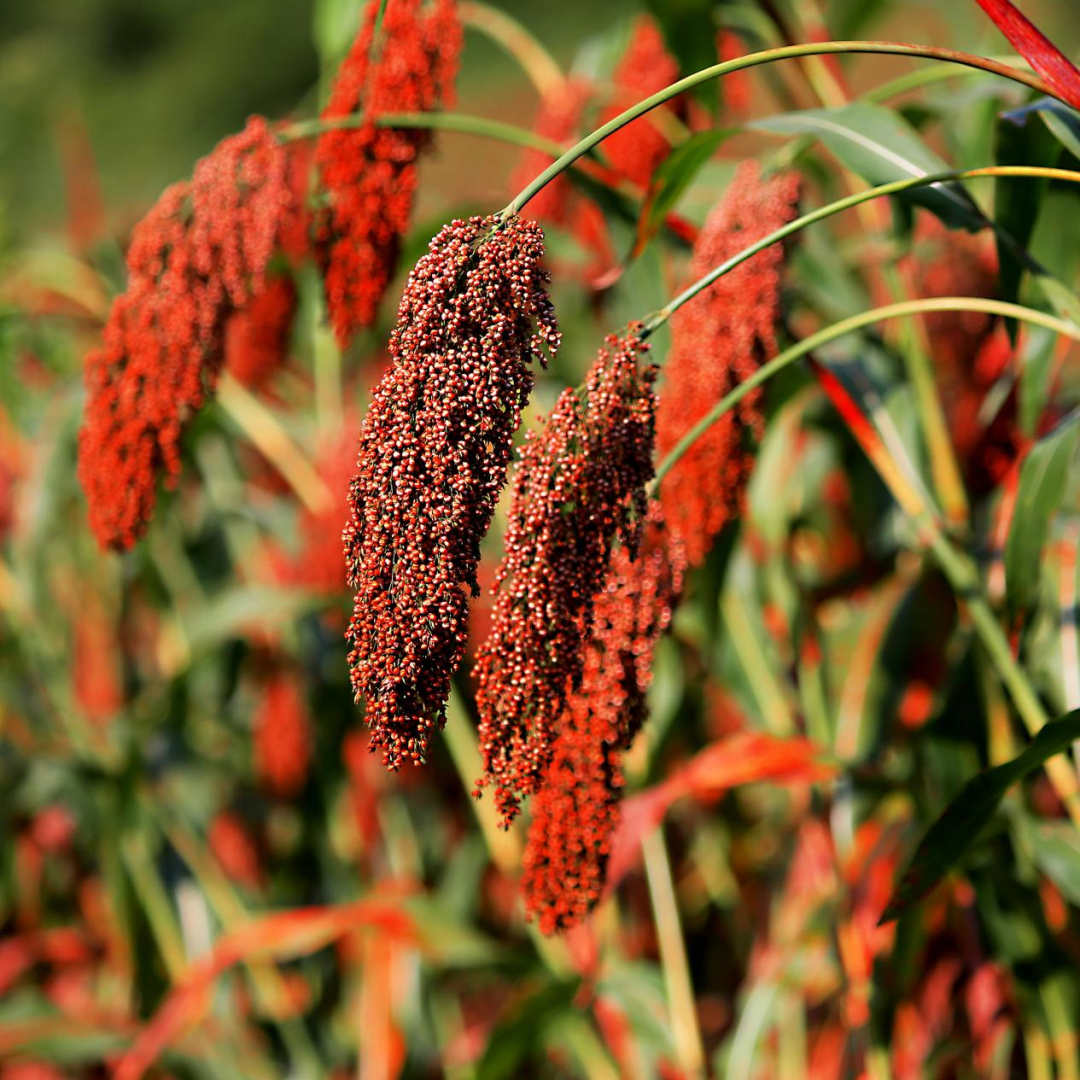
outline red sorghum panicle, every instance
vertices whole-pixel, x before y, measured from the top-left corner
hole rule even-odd
[[[253,734],[256,771],[262,783],[272,794],[285,798],[295,796],[306,783],[311,753],[312,727],[297,676],[285,668],[273,672],[266,681],[255,716]]]
[[[590,84],[580,79],[569,79],[552,91],[541,101],[533,128],[536,135],[561,145],[568,145],[578,132],[583,112],[591,92]],[[529,203],[529,211],[536,219],[566,225],[570,216],[573,187],[568,175],[563,173],[545,186]],[[516,191],[524,188],[553,162],[554,158],[538,149],[526,148],[511,178],[511,188]]]
[[[256,844],[243,820],[234,812],[225,810],[218,813],[211,822],[207,838],[209,849],[227,876],[236,883],[249,888],[257,888],[261,881],[261,862]]]
[[[979,494],[996,487],[1016,458],[1023,437],[1016,422],[1016,397],[1005,397],[994,416],[986,417],[984,405],[988,394],[1014,361],[1014,351],[999,318],[979,312],[936,312],[924,316],[926,333],[951,437],[969,486]],[[983,238],[953,234],[927,215],[917,228],[917,250],[923,258],[913,269],[918,295],[929,297],[954,296],[998,297],[998,265],[993,246]]]
[[[604,589],[596,596],[592,637],[586,648],[580,688],[570,693],[558,722],[551,763],[531,804],[532,817],[523,858],[522,886],[528,915],[536,919],[545,935],[574,925],[590,911],[602,893],[612,833],[617,823],[622,782],[621,758],[645,718],[645,695],[649,686],[655,645],[668,626],[681,588],[685,560],[680,544],[665,535],[657,504],[653,505],[642,551],[634,560],[625,546],[615,551]]]
[[[340,345],[346,345],[358,329],[371,325],[396,268],[402,237],[408,228],[417,184],[417,159],[434,141],[431,130],[381,128],[373,121],[389,112],[430,112],[451,100],[462,38],[453,0],[395,0],[386,7],[378,42],[372,40],[380,0],[370,0],[360,31],[335,80],[323,119],[336,120],[360,113],[364,117],[360,126],[327,131],[319,137],[315,156],[329,203],[317,223],[317,244],[325,275],[325,287],[330,320]]]
[[[315,465],[332,496],[330,504],[319,512],[304,507],[297,522],[302,546],[290,576],[294,582],[323,593],[340,594],[346,589],[346,565],[342,547],[341,534],[343,514],[342,508],[355,470],[355,435],[344,429],[340,434],[327,438],[318,448]]]
[[[752,87],[746,69],[730,73],[720,81],[723,95],[725,111],[730,114],[743,114],[749,110],[752,99]],[[747,53],[741,38],[731,29],[723,28],[717,34],[717,48],[718,60],[723,63],[738,59]]]
[[[517,814],[520,796],[535,793],[550,762],[555,724],[570,692],[580,682],[584,660],[581,644],[589,639],[594,597],[603,584],[617,535],[634,551],[645,503],[645,485],[652,476],[655,368],[641,363],[645,347],[634,328],[624,337],[609,337],[589,372],[584,395],[573,389],[565,389],[540,432],[528,436],[515,475],[503,561],[496,576],[497,595],[489,638],[479,651],[476,668],[481,748],[485,772],[481,785],[494,784],[496,808],[507,822]]]
[[[452,673],[458,667],[467,641],[468,594],[476,595],[480,540],[487,531],[512,453],[512,438],[533,383],[531,361],[557,349],[559,337],[540,262],[544,252],[542,230],[533,222],[514,217],[501,225],[492,217],[445,225],[409,277],[390,344],[392,364],[375,391],[361,430],[357,470],[349,491],[350,517],[343,536],[350,584],[357,592],[348,634],[353,688],[358,701],[364,697],[372,748],[381,747],[388,767],[422,760],[433,730],[443,722]]]
[[[87,497],[91,526],[102,547],[125,550],[143,533],[153,511],[159,475],[174,486],[180,471],[180,437],[184,427],[212,389],[222,364],[225,317],[262,288],[266,267],[274,251],[280,214],[290,202],[283,151],[264,120],[252,117],[243,133],[227,138],[197,166],[192,181],[172,185],[135,229],[127,258],[129,279],[126,291],[116,299],[105,328],[103,347],[87,356],[85,378],[88,398],[79,443],[79,478]]]
[[[605,123],[626,109],[678,80],[679,70],[676,60],[667,50],[660,30],[652,17],[643,14],[636,19],[628,49],[611,77],[618,94],[611,106],[601,115]],[[664,118],[686,120],[687,100],[681,96],[633,121],[604,140],[602,150],[614,167],[625,176],[643,186],[647,186],[654,172],[670,151],[670,144],[660,128]]]
[[[716,402],[776,353],[775,327],[780,314],[780,278],[784,256],[782,245],[773,245],[719,279],[700,297],[687,304],[672,320],[672,341],[657,418],[657,451],[662,459]],[[723,526],[740,512],[753,462],[744,438],[761,434],[760,392],[752,392],[698,439],[661,483],[660,491],[669,527],[684,539],[691,565],[701,564]],[[798,177],[784,174],[763,182],[755,162],[741,165],[725,196],[709,216],[694,247],[692,276],[699,277],[752,243],[793,219],[797,211]]]
[[[246,306],[228,316],[224,329],[225,367],[236,379],[250,389],[258,389],[267,383],[285,363],[297,304],[296,288],[290,276],[277,275],[268,279],[262,289],[254,295]]]

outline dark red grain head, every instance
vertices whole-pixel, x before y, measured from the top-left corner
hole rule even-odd
[[[467,638],[468,600],[476,592],[480,540],[487,531],[512,453],[512,437],[534,381],[530,362],[557,348],[559,337],[542,267],[543,235],[537,224],[514,217],[500,226],[495,218],[456,221],[444,227],[410,275],[390,344],[391,365],[377,388],[361,430],[357,469],[349,491],[350,516],[344,535],[349,581],[356,593],[348,635],[354,693],[365,700],[372,748],[380,747],[388,767],[422,760],[432,733],[443,722],[451,675],[461,661]]]
[[[528,913],[546,934],[573,926],[591,910],[602,894],[612,835],[618,819],[623,778],[621,760],[645,718],[645,702],[656,643],[669,624],[682,584],[685,560],[680,544],[666,535],[657,504],[653,504],[641,553],[635,560],[625,546],[615,550],[604,587],[595,597],[592,636],[585,648],[580,687],[569,694],[557,723],[551,761],[531,805],[532,818],[523,858],[522,888]]]
[[[535,793],[550,762],[555,722],[565,707],[566,695],[580,683],[595,597],[604,582],[614,541],[619,535],[633,552],[645,506],[645,485],[652,475],[654,399],[652,388],[655,369],[640,362],[646,347],[632,330],[625,338],[609,337],[589,373],[584,395],[565,389],[540,432],[527,438],[515,476],[503,561],[496,577],[497,594],[490,635],[478,654],[477,668],[481,750],[485,774],[480,786],[494,785],[496,806],[507,822],[517,814],[520,796]]]

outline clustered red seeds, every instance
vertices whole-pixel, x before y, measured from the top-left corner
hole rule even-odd
[[[657,447],[661,460],[718,401],[776,353],[775,328],[780,315],[780,290],[784,251],[778,243],[762,251],[715,282],[704,295],[687,304],[672,320],[672,342],[657,419]],[[669,527],[684,539],[691,565],[700,565],[725,524],[741,512],[753,463],[745,436],[760,437],[762,422],[760,391],[753,391],[698,438],[660,485],[661,497]],[[693,249],[692,272],[697,278],[794,218],[797,212],[798,180],[796,174],[782,175],[763,181],[754,162],[741,165],[727,192],[707,220]]]
[[[581,686],[569,694],[557,727],[551,762],[531,806],[532,818],[523,857],[522,887],[528,916],[537,920],[544,934],[570,928],[588,914],[602,894],[612,835],[618,820],[622,778],[621,759],[646,717],[645,695],[650,684],[654,650],[661,634],[668,628],[681,588],[686,563],[680,544],[666,535],[657,504],[652,505],[642,553],[634,560],[625,546],[616,549],[604,588],[596,597],[592,637],[585,649]]]
[[[609,336],[589,372],[583,398],[575,389],[564,390],[540,433],[528,436],[515,475],[503,561],[496,576],[496,597],[490,634],[478,653],[476,669],[481,749],[485,773],[479,787],[494,783],[496,809],[508,823],[518,813],[520,796],[535,793],[550,762],[555,725],[570,691],[580,683],[584,661],[581,644],[588,640],[596,592],[602,587],[617,535],[634,552],[645,507],[645,485],[652,476],[655,367],[640,364],[646,348],[633,327],[625,337]]]
[[[285,363],[297,304],[297,292],[290,276],[278,275],[268,279],[262,289],[252,297],[246,306],[231,313],[226,320],[224,333],[225,367],[236,379],[250,389],[258,389],[265,385]]]
[[[667,51],[659,27],[649,15],[636,18],[629,46],[611,78],[618,92],[617,100],[601,115],[604,122],[678,80],[679,68],[675,58]],[[688,113],[688,101],[682,95],[631,122],[605,139],[602,148],[611,164],[622,174],[642,186],[648,185],[656,169],[668,155],[672,146],[660,129],[665,116],[685,121]]]
[[[88,400],[79,441],[78,477],[87,497],[91,527],[103,548],[127,550],[144,531],[155,507],[157,478],[163,473],[168,486],[175,486],[180,470],[180,438],[184,427],[212,391],[223,360],[224,327],[227,316],[263,288],[266,269],[275,248],[280,213],[290,204],[284,152],[263,118],[253,117],[243,132],[224,140],[196,166],[193,180],[172,185],[135,229],[127,257],[128,287],[113,303],[101,347],[86,358],[85,379]]]
[[[584,109],[591,93],[591,86],[582,79],[570,79],[552,91],[541,101],[533,128],[536,135],[561,145],[569,144],[578,131]],[[530,212],[536,219],[561,224],[567,224],[571,213],[573,186],[568,175],[563,173],[545,186],[529,203]],[[511,179],[511,186],[515,191],[524,188],[555,160],[544,151],[530,147],[524,151]]]
[[[344,535],[349,584],[357,591],[348,635],[354,695],[365,699],[372,749],[382,747],[384,762],[394,770],[406,760],[421,763],[434,728],[443,724],[452,673],[459,665],[467,641],[468,594],[476,595],[480,541],[486,532],[512,456],[512,438],[533,383],[531,362],[557,350],[559,337],[542,267],[543,234],[536,222],[491,217],[446,225],[409,276],[390,343],[391,365],[378,386],[362,426],[356,474],[349,489],[350,516]]]
[[[344,348],[358,329],[372,325],[381,300],[396,269],[403,234],[407,231],[418,181],[416,164],[421,152],[432,146],[431,130],[381,128],[374,121],[386,113],[430,112],[450,102],[463,38],[453,0],[396,0],[386,6],[379,41],[393,44],[384,51],[372,42],[380,0],[370,0],[360,32],[337,76],[321,119],[333,121],[362,113],[360,126],[327,131],[319,137],[315,154],[329,203],[317,221],[316,242],[323,269],[329,317],[338,341]]]
[[[284,798],[295,796],[305,785],[311,756],[312,725],[295,676],[286,670],[277,670],[270,675],[263,688],[261,700],[255,714],[253,735],[256,771],[261,781],[272,794]]]

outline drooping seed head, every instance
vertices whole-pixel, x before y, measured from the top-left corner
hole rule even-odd
[[[502,223],[493,217],[446,225],[409,277],[390,344],[391,365],[377,388],[362,426],[356,472],[349,493],[350,515],[344,538],[349,583],[355,590],[354,612],[348,632],[353,691],[365,701],[372,748],[381,748],[388,767],[422,761],[433,731],[443,723],[451,676],[460,663],[466,642],[469,597],[476,594],[480,542],[488,528],[512,453],[512,438],[533,383],[532,362],[554,352],[560,340],[542,266],[543,234],[537,224],[514,217]]]
[[[481,750],[485,774],[480,786],[494,785],[496,806],[507,822],[517,814],[520,796],[535,793],[551,760],[555,722],[565,706],[566,695],[580,683],[583,664],[582,644],[589,638],[595,596],[603,583],[617,536],[634,551],[645,506],[645,485],[652,475],[655,368],[640,361],[646,347],[632,329],[624,338],[609,337],[590,370],[583,396],[571,389],[564,391],[540,432],[528,437],[515,475],[503,561],[496,577],[497,595],[490,634],[478,654],[477,668]]]

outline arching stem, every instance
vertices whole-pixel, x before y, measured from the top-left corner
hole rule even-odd
[[[760,65],[792,58],[841,54],[869,54],[900,55],[936,59],[997,74],[1028,86],[1044,94],[1056,97],[1050,86],[1037,76],[982,57],[949,49],[892,42],[858,41],[834,41],[785,46],[752,54],[705,68],[672,84],[629,108],[578,142],[524,188],[503,210],[504,217],[517,213],[544,187],[578,159],[613,133],[654,108],[712,79]]]
[[[876,198],[952,181],[985,177],[1036,177],[1080,183],[1080,172],[1071,170],[1048,167],[1018,165],[1014,166],[993,166],[945,172],[896,181],[859,191],[804,214],[745,248],[693,283],[645,321],[641,336],[644,340],[666,323],[674,313],[720,278],[759,252],[815,223]]]
[[[504,12],[478,0],[466,0],[458,5],[459,17],[464,25],[484,33],[507,52],[519,65],[536,89],[542,99],[559,90],[565,81],[562,70],[546,48],[520,22]]]

